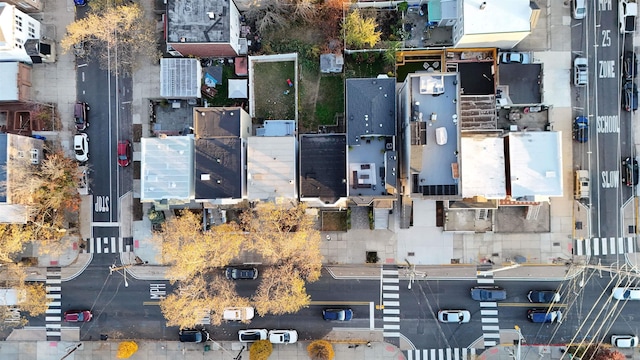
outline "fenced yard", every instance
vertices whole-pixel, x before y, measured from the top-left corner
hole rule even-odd
[[[279,59],[277,54],[272,60],[265,60],[268,56],[250,57],[250,65],[252,69],[250,73],[252,77],[251,82],[252,116],[259,119],[270,120],[297,120],[296,112],[297,104],[296,99],[298,95],[297,86],[297,76],[296,65],[297,61],[283,57]],[[286,81],[291,80],[291,85]]]

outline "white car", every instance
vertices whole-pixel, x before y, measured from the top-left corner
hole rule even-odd
[[[471,315],[469,311],[465,310],[439,310],[438,313],[438,320],[443,323],[467,323],[470,321]]]
[[[640,300],[640,288],[633,288],[617,287],[612,290],[612,295],[614,299],[619,300]]]
[[[577,20],[581,20],[585,18],[587,14],[586,7],[586,0],[573,0],[572,3],[572,7],[573,11],[572,12],[573,18]]]
[[[89,143],[88,135],[84,133],[74,135],[74,150],[76,159],[80,162],[84,162],[88,161],[89,156],[88,141]]]
[[[621,34],[628,33],[633,33],[635,30],[635,24],[636,18],[638,14],[638,9],[637,4],[635,0],[631,1],[627,0],[619,0],[619,18],[620,32]]]
[[[575,57],[573,66],[574,70],[574,86],[586,86],[588,83],[588,62],[587,58],[581,57]]]
[[[623,348],[630,348],[635,347],[638,345],[638,341],[639,341],[638,337],[634,335],[612,335],[611,338],[611,343],[614,347]]]
[[[530,62],[530,54],[526,53],[514,52],[508,52],[504,53],[500,53],[500,63],[503,64],[516,63],[525,64],[529,64]]]
[[[298,335],[296,330],[270,330],[268,333],[269,341],[274,344],[287,344],[296,343],[298,339]]]
[[[241,342],[252,342],[260,340],[266,340],[268,336],[268,333],[266,329],[247,329],[245,330],[239,330],[238,334],[240,343]]]

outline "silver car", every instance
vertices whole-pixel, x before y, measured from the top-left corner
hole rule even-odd
[[[438,313],[438,320],[442,323],[467,323],[471,320],[471,315],[469,311],[465,310],[439,310]]]

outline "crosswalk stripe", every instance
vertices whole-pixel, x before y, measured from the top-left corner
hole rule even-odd
[[[45,289],[48,292],[59,292],[61,291],[61,287],[55,286],[46,286]]]
[[[500,334],[498,333],[487,333],[483,334],[483,335],[485,339],[488,338],[495,338],[499,339],[500,338]]]
[[[398,330],[400,329],[400,325],[392,324],[383,324],[383,330]]]
[[[56,309],[48,308],[45,313],[48,314],[60,314],[62,313],[61,309]]]
[[[384,283],[399,283],[400,279],[398,278],[383,278],[382,281]]]
[[[391,317],[385,316],[384,318],[383,316],[383,321],[386,322],[400,322],[400,317]]]
[[[399,291],[399,286],[393,285],[383,285],[383,291]]]
[[[46,279],[45,282],[45,284],[61,284],[62,282],[62,280],[60,279]]]
[[[398,307],[400,306],[399,301],[393,301],[383,300],[383,305],[386,309],[387,306],[392,307]]]
[[[495,282],[493,278],[478,278],[477,281],[478,284],[493,284]]]
[[[59,329],[61,328],[61,324],[59,323],[56,323],[52,324],[46,324],[46,328],[48,329],[50,328],[55,329]]]
[[[601,238],[573,239],[573,253],[580,256],[584,255],[591,256],[601,256],[618,254],[635,253],[637,248],[635,237],[604,237]]]
[[[486,331],[499,331],[499,326],[487,325],[483,325],[482,328],[483,332]]]
[[[390,309],[384,308],[383,310],[383,314],[395,315],[399,314],[400,310],[398,309]]]
[[[390,337],[398,338],[400,337],[400,333],[398,332],[387,332],[383,331],[383,337],[392,338]]]
[[[498,318],[489,318],[483,317],[481,320],[482,323],[498,323]]]
[[[46,294],[46,298],[53,299],[61,299],[61,295],[59,294]]]
[[[383,293],[383,298],[390,298],[397,299],[399,298],[399,294],[397,293]]]
[[[480,306],[481,308],[486,307],[490,307],[497,308],[497,302],[480,302]]]
[[[489,315],[497,316],[498,314],[498,310],[486,309],[481,309],[481,316],[491,316]]]
[[[486,347],[492,347],[497,345],[496,341],[486,341],[485,339],[484,344],[486,349]]]
[[[385,275],[396,275],[396,277],[399,273],[398,270],[396,270],[382,269],[382,274]]]
[[[52,301],[48,303],[48,304],[50,308],[53,307],[59,307],[61,306],[61,302],[59,301]]]

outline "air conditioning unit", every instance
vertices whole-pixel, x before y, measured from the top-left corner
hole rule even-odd
[[[39,150],[37,149],[31,149],[30,153],[31,163],[31,164],[35,165],[39,164]]]

